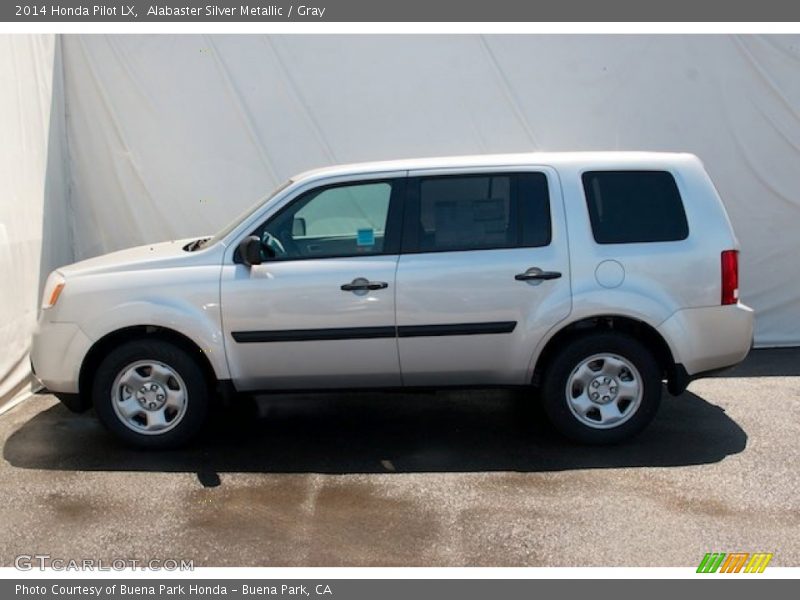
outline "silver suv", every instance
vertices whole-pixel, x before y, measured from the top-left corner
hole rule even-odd
[[[58,269],[48,277],[32,353],[33,368],[42,385],[76,411],[93,406],[102,422],[123,440],[146,448],[181,445],[199,430],[218,392],[489,386],[535,387],[554,426],[571,439],[586,443],[615,443],[640,431],[655,417],[664,383],[671,394],[681,393],[692,379],[743,360],[752,344],[753,312],[738,299],[738,244],[719,196],[697,157],[688,154],[612,153],[608,152],[459,157],[338,166],[305,173],[292,179],[213,237],[158,243],[109,254]]]

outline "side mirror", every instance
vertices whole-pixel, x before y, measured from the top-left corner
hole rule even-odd
[[[248,236],[240,242],[238,249],[244,264],[250,266],[262,264],[261,245],[261,241],[259,237],[255,236]]]
[[[305,237],[306,235],[306,220],[301,217],[296,217],[293,219],[292,234],[292,238]]]

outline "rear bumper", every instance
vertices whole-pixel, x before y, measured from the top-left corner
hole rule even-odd
[[[754,311],[743,304],[679,310],[657,328],[670,346],[677,367],[682,367],[689,381],[705,374],[736,365],[746,357],[753,344]]]

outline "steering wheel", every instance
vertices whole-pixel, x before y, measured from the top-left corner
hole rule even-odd
[[[287,255],[285,248],[279,239],[268,232],[264,231],[261,241],[263,247],[269,248],[273,251],[275,256],[282,257]]]

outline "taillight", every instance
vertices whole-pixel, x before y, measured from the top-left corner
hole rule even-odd
[[[738,250],[726,250],[721,253],[721,265],[722,285],[721,304],[724,305],[736,304],[738,300]]]

